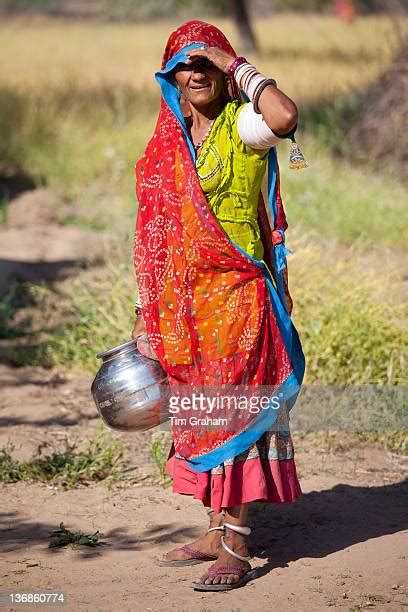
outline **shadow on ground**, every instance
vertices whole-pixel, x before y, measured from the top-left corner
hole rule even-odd
[[[26,283],[28,282],[37,284],[43,282],[52,283],[58,280],[63,280],[74,274],[78,273],[78,269],[82,269],[86,267],[87,263],[84,258],[75,258],[51,262],[39,262],[21,261],[5,259],[0,258],[0,276],[3,280],[0,286],[1,294],[6,295],[12,284]],[[101,264],[100,261],[95,264]]]
[[[0,173],[0,201],[9,201],[30,190],[34,189],[36,186],[35,180],[30,175],[23,172],[15,172],[12,176],[7,176]]]
[[[114,551],[135,551],[145,549],[160,542],[180,542],[187,538],[195,538],[198,534],[196,528],[175,528],[174,524],[170,523],[150,528],[139,534],[130,532],[130,527],[117,527],[103,533],[100,544],[95,547],[80,546],[74,547],[79,559],[88,559],[92,557],[105,556]],[[1,534],[0,547],[0,552],[5,553],[16,551],[21,551],[28,555],[30,548],[39,545],[52,555],[60,553],[67,547],[60,547],[48,548],[50,533],[59,528],[57,524],[45,523],[20,518],[18,512],[0,513],[0,530]],[[65,524],[68,529],[74,530],[71,525]]]
[[[0,346],[0,386],[2,390],[2,398],[1,407],[5,409],[0,413],[0,428],[28,425],[32,427],[41,428],[53,426],[75,426],[81,424],[86,427],[91,421],[100,419],[93,402],[90,389],[92,377],[67,375],[38,368],[12,368],[1,365],[2,359],[2,350]],[[10,409],[9,398],[12,398],[12,409]],[[26,401],[27,396],[31,398],[30,402]]]
[[[59,426],[64,427],[69,426],[69,427],[82,424],[84,420],[90,421],[100,419],[99,415],[95,409],[95,414],[91,414],[80,412],[74,417],[61,416],[57,416],[44,419],[33,419],[21,417],[0,417],[0,427],[8,427],[22,425],[29,425],[39,427]]]
[[[408,480],[400,483],[377,487],[361,487],[341,484],[327,490],[312,492],[301,496],[295,504],[255,504],[250,513],[250,522],[253,528],[250,540],[250,553],[266,560],[260,571],[261,576],[275,568],[286,567],[289,562],[308,557],[320,558],[362,542],[385,535],[392,534],[405,530],[408,526],[407,504],[408,498]]]
[[[294,504],[256,504],[251,508],[250,519],[253,529],[249,542],[251,554],[266,560],[260,571],[261,576],[275,568],[287,566],[289,562],[304,558],[321,558],[359,543],[385,535],[397,533],[408,527],[407,504],[408,481],[400,483],[378,487],[362,487],[346,485],[338,485],[331,489],[305,494]],[[118,527],[104,534],[103,543],[95,549],[77,548],[79,558],[106,555],[115,550],[145,550],[160,543],[186,542],[199,536],[199,529],[186,527],[177,528],[173,522],[136,532],[131,531],[130,527]],[[62,549],[48,549],[49,535],[58,525],[23,519],[16,513],[2,513],[0,520],[2,537],[0,551],[5,552],[21,550],[27,553],[30,547],[41,545],[54,555]],[[91,497],[93,489],[88,489]]]

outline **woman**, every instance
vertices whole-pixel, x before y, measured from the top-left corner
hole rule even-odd
[[[255,577],[255,570],[251,570],[246,542],[248,504],[252,501],[293,502],[300,493],[286,413],[294,404],[302,382],[305,363],[300,341],[290,318],[292,304],[287,286],[284,234],[287,225],[280,195],[275,145],[294,131],[298,119],[295,103],[277,88],[275,81],[266,78],[243,58],[238,58],[223,34],[214,26],[194,20],[173,31],[166,46],[161,71],[155,74],[163,95],[156,130],[136,168],[138,204],[134,256],[140,299],[133,337],[139,337],[138,346],[144,354],[157,358],[167,373],[172,389],[193,390],[236,389],[253,400],[260,389],[269,391],[265,410],[221,410],[225,423],[218,428],[173,422],[173,447],[166,467],[176,492],[192,495],[204,503],[211,519],[208,532],[193,543],[173,550],[157,561],[159,565],[178,566],[215,561],[193,586],[197,590],[231,590]],[[260,185],[267,168],[271,229]],[[279,398],[279,408],[272,406],[272,394]],[[143,344],[141,337],[147,332],[148,344]],[[250,102],[242,103],[241,91]],[[293,161],[302,164],[301,153]]]

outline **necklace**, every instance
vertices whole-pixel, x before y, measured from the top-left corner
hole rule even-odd
[[[196,153],[197,153],[207,139],[210,133],[212,127],[214,123],[215,119],[211,120],[205,133],[201,140],[197,143],[195,145],[193,141],[193,146]]]

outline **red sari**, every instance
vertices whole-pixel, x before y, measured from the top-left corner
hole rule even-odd
[[[279,391],[284,399],[282,411],[268,409],[257,415],[246,414],[240,421],[232,412],[226,415],[228,423],[224,428],[173,426],[174,454],[168,465],[168,473],[173,474],[175,491],[194,495],[217,511],[222,506],[260,499],[271,501],[292,501],[300,491],[293,459],[293,447],[286,427],[281,427],[288,409],[294,405],[303,378],[304,360],[299,339],[290,317],[291,300],[288,294],[284,265],[284,231],[287,226],[279,190],[279,176],[276,163],[270,186],[273,208],[273,231],[260,198],[259,221],[268,265],[275,275],[272,280],[266,268],[229,240],[210,210],[197,176],[194,154],[184,124],[178,97],[171,71],[179,61],[185,61],[184,49],[197,45],[217,46],[234,55],[232,47],[218,29],[202,22],[188,22],[172,34],[166,47],[161,71],[155,76],[162,88],[162,103],[155,132],[136,168],[139,206],[135,234],[134,262],[148,338],[174,389],[245,386],[245,390],[261,387]],[[232,94],[238,96],[236,82],[231,82]]]

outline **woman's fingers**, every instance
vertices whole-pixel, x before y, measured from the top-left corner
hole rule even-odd
[[[227,74],[229,66],[234,59],[235,58],[217,47],[199,47],[192,50],[186,52],[186,54],[189,58],[191,64],[191,58],[199,58],[199,57],[208,59],[212,63],[219,69]]]
[[[192,58],[208,58],[208,54],[207,49],[203,48],[202,49],[198,48],[190,51],[187,51],[186,54],[188,57],[186,63],[190,63],[192,62]]]
[[[198,47],[191,50],[186,51],[186,55],[189,57],[194,56],[206,56],[207,50],[207,48],[205,47]]]
[[[144,320],[142,316],[138,316],[136,319],[134,327],[131,334],[132,339],[136,339],[138,337],[146,333],[146,329]]]
[[[153,359],[158,360],[157,356],[155,352],[152,348],[147,337],[148,336],[144,334],[144,335],[138,337],[137,344],[138,351],[143,355],[149,358]]]
[[[197,47],[193,49],[186,51],[186,55],[188,56],[195,55],[201,56],[208,52],[209,47],[208,49],[208,47],[201,46],[203,47]]]

